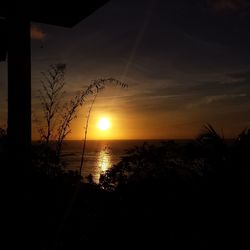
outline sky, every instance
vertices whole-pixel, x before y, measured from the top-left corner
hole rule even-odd
[[[88,139],[174,139],[195,138],[204,124],[209,123],[213,124],[216,129],[226,137],[235,137],[245,128],[250,126],[250,1],[244,0],[126,0],[112,0],[71,29],[41,24],[33,22],[31,31],[32,43],[32,105],[33,113],[36,117],[40,117],[40,102],[38,91],[41,87],[41,72],[46,70],[50,64],[63,63],[67,65],[65,90],[68,98],[73,95],[96,79],[113,77],[128,84],[128,89],[113,87],[108,88],[98,97],[91,114],[88,133]],[[86,103],[72,124],[72,129],[68,139],[82,139],[89,103]],[[97,127],[97,122],[102,117],[109,117],[112,127],[106,131],[100,131]],[[33,139],[38,139],[37,126],[33,121]],[[4,65],[0,65],[3,72]]]

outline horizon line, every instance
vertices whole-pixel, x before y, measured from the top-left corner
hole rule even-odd
[[[153,138],[149,139],[88,139],[85,141],[157,141],[155,140],[162,141],[160,140],[164,141],[179,140],[196,140],[196,138],[161,138],[163,139],[156,138]],[[66,141],[83,141],[83,139],[65,139],[67,140],[63,140]],[[237,139],[233,137],[229,137],[227,138],[223,138],[226,140],[230,140]],[[35,139],[33,140],[32,138],[32,141],[40,141],[39,139]],[[55,140],[50,140],[53,141],[57,141]]]

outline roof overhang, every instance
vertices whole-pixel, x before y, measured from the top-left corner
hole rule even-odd
[[[68,2],[56,0],[39,0],[33,1],[27,0],[21,1],[10,0],[0,3],[0,33],[1,37],[0,42],[0,61],[5,60],[7,47],[6,42],[7,38],[6,32],[7,30],[4,18],[13,17],[23,15],[27,16],[31,21],[53,25],[64,27],[72,27],[81,21],[109,1],[110,0],[72,0]]]
[[[20,1],[9,0],[0,4],[0,16],[5,17],[18,14],[20,13],[29,16],[31,21],[39,22],[49,24],[66,27],[72,27],[98,9],[105,4],[108,0],[72,0],[68,2],[64,1],[54,0],[40,0],[32,1],[28,0]]]

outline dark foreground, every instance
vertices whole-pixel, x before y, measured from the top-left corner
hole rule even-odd
[[[23,185],[24,189],[16,190],[11,204],[15,204],[9,212],[9,231],[12,239],[8,244],[27,245],[26,249],[78,249],[103,248],[120,249],[124,248],[179,249],[225,249],[229,247],[236,249],[247,249],[249,245],[249,175],[250,159],[249,134],[245,133],[244,137],[230,145],[225,144],[220,138],[200,138],[199,143],[195,142],[187,145],[180,146],[171,141],[158,146],[147,145],[131,150],[120,163],[101,177],[99,186],[93,183],[85,184],[79,181],[79,176],[73,173],[58,172],[53,175],[46,174],[40,168],[34,167],[29,177]]]

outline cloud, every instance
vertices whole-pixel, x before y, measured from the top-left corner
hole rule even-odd
[[[44,40],[46,36],[46,34],[42,31],[40,27],[33,25],[31,27],[31,39],[38,40]]]
[[[243,89],[243,87],[249,90],[250,90],[250,71],[248,70],[241,70],[243,71],[238,71],[228,74],[227,75],[228,79],[229,78],[228,82],[224,82],[227,83],[233,83],[235,85],[241,86]]]
[[[249,7],[249,3],[246,2],[248,1],[242,0],[208,0],[209,4],[217,11],[231,10],[234,11],[241,10],[245,8],[245,7]]]
[[[228,74],[228,76],[232,78],[232,79],[239,80],[243,79],[247,80],[250,79],[250,70],[245,70],[247,71],[241,71]]]
[[[205,102],[208,104],[219,101],[229,100],[237,98],[245,97],[248,95],[245,93],[241,93],[239,94],[226,94],[222,95],[208,96],[205,98]]]

